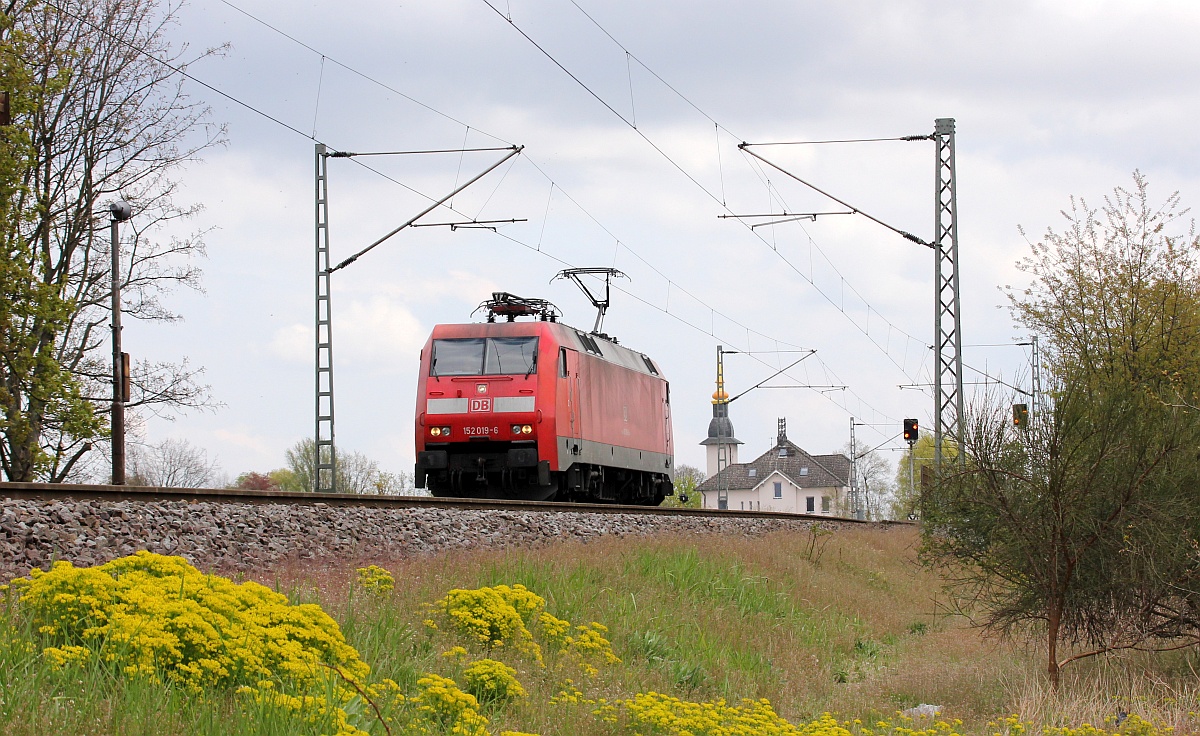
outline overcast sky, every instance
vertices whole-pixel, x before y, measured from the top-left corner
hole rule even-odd
[[[189,81],[185,89],[228,126],[228,145],[180,172],[182,201],[206,205],[191,226],[209,229],[203,294],[180,292],[171,298],[187,320],[170,326],[126,325],[124,347],[139,357],[189,360],[204,367],[221,409],[146,423],[146,440],[180,437],[207,451],[230,474],[282,467],[285,449],[314,431],[314,141],[356,152],[523,145],[525,151],[424,220],[521,219],[497,230],[407,229],[332,278],[338,448],[363,452],[391,471],[411,472],[418,351],[434,324],[463,322],[493,290],[549,298],[575,326],[591,327],[595,312],[571,283],[551,278],[566,266],[614,266],[629,275],[615,294],[604,330],[659,361],[672,383],[677,461],[702,466],[718,344],[757,354],[727,357],[726,380],[735,395],[801,355],[782,350],[818,351],[775,383],[847,388],[753,390],[730,410],[746,458],[765,452],[783,416],[791,439],[813,453],[831,453],[846,444],[852,415],[864,442],[896,449],[901,418],[914,416],[931,429],[931,392],[899,387],[932,381],[933,253],[859,216],[835,216],[758,228],[718,215],[843,209],[739,151],[738,143],[891,137],[932,133],[935,117],[956,119],[964,358],[973,367],[1012,382],[1028,381],[1028,352],[1006,309],[1003,286],[1025,283],[1013,264],[1029,250],[1018,225],[1032,237],[1064,223],[1059,212],[1075,194],[1095,204],[1141,169],[1157,201],[1178,189],[1188,204],[1200,197],[1197,138],[1200,7],[1193,2],[1018,1],[990,2],[643,2],[574,0],[430,0],[328,3],[192,0],[172,36],[194,52],[228,43],[226,54],[194,63],[191,73],[229,98]],[[863,211],[927,240],[932,238],[934,149],[926,140],[753,149]],[[330,248],[338,261],[377,239],[500,158],[497,152],[330,161]]]

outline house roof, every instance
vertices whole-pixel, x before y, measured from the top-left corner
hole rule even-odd
[[[850,459],[841,454],[811,455],[785,438],[765,453],[749,463],[739,463],[730,465],[716,475],[706,480],[695,490],[709,492],[723,488],[729,490],[740,490],[753,489],[761,483],[773,472],[778,471],[799,488],[845,487],[849,485]],[[808,469],[801,475],[802,468]]]

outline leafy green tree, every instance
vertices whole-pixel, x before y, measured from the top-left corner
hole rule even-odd
[[[705,480],[706,476],[699,468],[685,464],[681,464],[674,467],[674,481],[675,495],[666,497],[661,505],[665,507],[675,507],[700,508],[702,500],[701,495],[694,491],[696,487]],[[687,502],[683,503],[680,498],[687,496]]]
[[[1099,394],[1078,385],[1061,387],[1050,407],[1027,430],[1012,426],[1009,403],[993,400],[972,405],[961,441],[967,462],[946,472],[922,494],[919,507],[924,529],[922,555],[942,570],[963,612],[985,628],[1005,635],[1040,633],[1044,638],[1049,680],[1057,687],[1061,667],[1078,659],[1123,649],[1175,648],[1181,635],[1195,643],[1196,630],[1172,615],[1171,610],[1193,610],[1196,575],[1194,489],[1200,480],[1194,449],[1200,442],[1200,425],[1185,409],[1156,407],[1136,388]]]
[[[298,491],[309,490],[298,487],[298,481],[294,472],[286,468],[281,468],[272,471],[267,474],[270,481],[277,488],[281,490]]]
[[[934,443],[932,431],[924,431],[919,434],[917,442],[908,450],[903,451],[897,466],[893,488],[894,494],[887,500],[888,518],[902,520],[919,516],[920,493],[922,488],[922,477],[930,478],[934,464]],[[957,458],[958,448],[951,438],[943,438],[943,462]]]
[[[1045,367],[1051,376],[1102,391],[1110,387],[1137,386],[1168,404],[1194,400],[1200,380],[1200,239],[1176,192],[1159,205],[1151,204],[1145,177],[1135,170],[1133,189],[1116,188],[1099,210],[1090,208],[1085,200],[1072,198],[1065,232],[1047,231],[1039,242],[1031,244],[1031,254],[1016,265],[1033,279],[1029,287],[1019,290],[1007,287],[1013,313],[1018,323],[1043,338]]]
[[[1082,658],[1122,649],[1176,648],[1200,642],[1200,556],[1200,516],[1193,492],[1200,482],[1200,413],[1194,409],[1200,375],[1200,244],[1176,193],[1160,205],[1151,205],[1145,178],[1135,171],[1133,190],[1117,188],[1098,211],[1073,198],[1065,232],[1048,231],[1018,266],[1033,278],[1029,288],[1009,291],[1017,323],[1044,338],[1047,394],[1027,429],[1012,426],[1009,403],[992,398],[974,405],[959,438],[965,462],[952,467],[920,494],[925,559],[945,570],[957,600],[981,624],[1006,635],[1032,630],[1045,635],[1048,677],[1056,687],[1062,666]]]
[[[13,25],[11,11],[0,17],[0,74],[11,120],[0,128],[0,344],[0,433],[6,441],[0,445],[0,467],[10,480],[32,480],[34,469],[53,468],[51,455],[38,442],[46,432],[91,438],[103,427],[82,395],[81,382],[59,362],[55,343],[44,336],[62,329],[72,315],[72,301],[53,286],[26,277],[39,266],[39,255],[27,240],[27,232],[37,218],[36,211],[21,205],[32,194],[28,173],[37,160],[31,114],[43,104],[46,95],[63,86],[63,73],[45,75],[39,83],[25,61],[33,52],[35,39]],[[72,469],[70,459],[61,465],[63,476]]]
[[[107,203],[118,198],[130,201],[136,216],[121,229],[127,238],[119,276],[125,313],[132,319],[176,320],[161,300],[162,293],[177,285],[198,286],[199,271],[191,261],[204,253],[200,238],[168,239],[153,236],[157,229],[196,211],[176,204],[173,176],[179,166],[220,141],[224,131],[206,122],[207,108],[188,99],[171,65],[182,66],[181,52],[165,39],[178,7],[155,0],[67,0],[53,4],[7,2],[0,32],[0,62],[13,120],[0,134],[0,279],[3,290],[0,321],[0,466],[8,480],[64,480],[105,432],[112,372],[109,346],[110,272]],[[186,365],[138,360],[132,373],[132,410],[208,405],[208,390],[196,382],[198,372]]]

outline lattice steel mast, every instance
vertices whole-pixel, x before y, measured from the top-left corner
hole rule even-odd
[[[315,380],[316,402],[316,416],[313,481],[315,492],[336,492],[336,465],[334,437],[334,420],[333,367],[330,286],[330,262],[328,220],[327,147],[319,142],[316,146],[316,314],[316,375]]]
[[[334,439],[334,418],[333,367],[330,277],[332,273],[349,265],[366,253],[408,227],[417,226],[417,220],[444,205],[455,196],[522,151],[522,146],[471,148],[448,150],[370,152],[364,153],[329,151],[326,145],[318,143],[315,148],[316,166],[316,218],[316,424],[313,473],[313,487],[316,492],[336,492],[336,453]],[[484,151],[508,151],[502,158],[443,197],[437,200],[410,219],[336,265],[331,266],[329,240],[327,167],[329,158],[350,158],[358,156],[400,155],[479,152]],[[471,219],[463,222],[431,223],[425,226],[447,226],[451,228],[488,227],[492,224],[523,221],[518,219],[498,220]]]
[[[934,141],[936,149],[935,180],[935,348],[937,355],[937,367],[935,371],[934,461],[935,469],[941,469],[944,437],[951,437],[958,444],[964,415],[964,402],[962,383],[961,331],[955,160],[955,120],[951,118],[935,119]],[[958,462],[964,461],[961,452],[957,452]]]
[[[1041,403],[1043,395],[1041,380],[1041,362],[1038,338],[1036,334],[1031,336],[1031,391],[1032,395],[1031,406],[1031,424],[1037,422],[1041,412]]]
[[[855,432],[856,423],[853,416],[850,416],[850,471],[849,480],[851,511],[854,517],[861,520],[865,518],[858,489],[857,465],[858,455]]]

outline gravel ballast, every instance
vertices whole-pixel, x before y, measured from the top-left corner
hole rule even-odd
[[[48,568],[54,560],[67,560],[78,566],[92,566],[141,550],[181,556],[199,568],[243,571],[264,569],[289,560],[323,562],[392,559],[472,548],[528,547],[563,540],[587,540],[605,536],[646,536],[665,533],[758,535],[779,530],[808,530],[812,520],[626,514],[332,506],[324,504],[220,503],[193,501],[121,501],[87,500],[49,501],[7,498],[0,502],[0,577],[26,575],[32,567]],[[839,527],[837,520],[820,520],[823,527]]]

